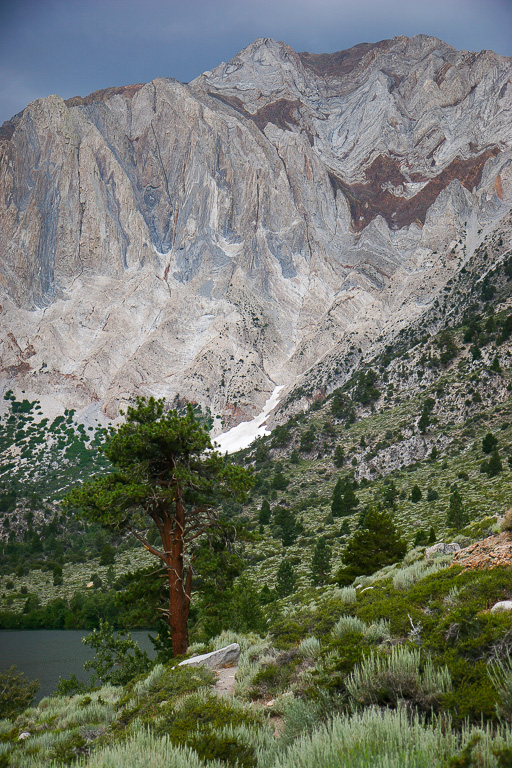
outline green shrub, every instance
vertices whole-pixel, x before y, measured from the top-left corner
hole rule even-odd
[[[29,706],[39,688],[39,684],[38,680],[30,681],[24,678],[24,673],[17,670],[16,666],[13,665],[7,670],[0,672],[0,718],[8,718],[12,719]]]
[[[158,737],[146,731],[139,730],[136,734],[132,736],[123,743],[114,745],[92,754],[87,761],[87,768],[145,768],[149,765],[153,768],[206,768],[206,764],[198,755],[196,751],[186,746],[175,746],[168,737]],[[208,768],[222,768],[218,761],[208,762]]]
[[[188,746],[194,749],[202,760],[222,760],[228,765],[243,768],[252,768],[257,764],[253,746],[240,739],[233,733],[229,735],[226,731],[226,727],[246,726],[255,728],[262,725],[262,717],[257,715],[254,711],[246,708],[234,700],[223,699],[210,692],[205,691],[185,696],[175,706],[162,708],[163,719],[155,725],[155,730],[158,735],[166,734],[172,743],[178,746]]]
[[[430,724],[413,712],[410,717],[404,707],[394,711],[369,709],[351,716],[337,716],[330,722],[297,739],[285,753],[277,758],[272,768],[392,768],[445,768],[453,756],[457,759],[463,749],[472,741],[478,740],[474,754],[475,762],[454,762],[450,765],[469,766],[474,765],[496,768],[500,765],[495,756],[497,750],[505,751],[512,746],[512,735],[510,730],[500,730],[463,728],[459,734],[452,730],[449,718],[445,717],[434,718]],[[313,719],[315,714],[310,712],[309,717]]]
[[[408,546],[400,536],[389,513],[371,507],[367,512],[364,519],[364,527],[357,531],[349,540],[343,555],[344,567],[338,570],[336,577],[340,585],[348,585],[358,576],[371,574],[383,567],[402,559]]]
[[[499,658],[490,665],[489,670],[490,679],[497,691],[500,701],[497,707],[497,711],[500,717],[510,723],[512,722],[512,658],[508,650],[503,660]]]
[[[93,681],[107,682],[116,685],[124,685],[136,676],[148,671],[152,664],[146,652],[141,650],[137,643],[127,636],[127,632],[118,632],[115,637],[113,628],[108,621],[100,620],[100,628],[81,640],[84,644],[89,646],[97,652],[94,658],[84,663],[84,670],[94,669],[92,677]]]
[[[365,658],[355,669],[346,681],[346,687],[354,703],[359,706],[383,705],[396,707],[401,700],[407,700],[426,710],[439,705],[442,695],[452,689],[451,677],[447,668],[435,669],[428,658],[422,663],[420,650],[394,646],[389,655],[380,655],[373,653]]]

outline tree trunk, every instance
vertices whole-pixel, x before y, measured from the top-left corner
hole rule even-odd
[[[166,536],[165,549],[168,554],[168,564],[167,568],[169,589],[169,618],[173,653],[175,657],[186,653],[189,645],[188,623],[189,605],[189,597],[186,591],[183,556],[184,552],[184,542],[185,512],[182,500],[178,498],[176,502],[176,521],[173,527],[170,520]]]

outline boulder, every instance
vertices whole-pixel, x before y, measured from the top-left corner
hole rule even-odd
[[[461,548],[459,544],[454,542],[450,543],[440,542],[425,550],[425,556],[430,557],[436,554],[444,554],[442,555],[454,554],[460,550]]]
[[[200,655],[192,657],[181,662],[178,666],[208,666],[213,669],[217,669],[224,666],[237,663],[240,656],[240,647],[238,643],[233,643],[210,653]]]
[[[507,600],[505,601],[501,601],[495,604],[491,609],[492,613],[504,611],[512,610],[512,602],[511,600]]]

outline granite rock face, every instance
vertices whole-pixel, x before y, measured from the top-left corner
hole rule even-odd
[[[64,101],[55,95],[34,102],[0,129],[0,378],[5,388],[54,397],[66,407],[85,408],[95,401],[111,418],[133,393],[186,398],[205,404],[231,424],[255,416],[277,384],[286,386],[283,395],[322,364],[332,371],[329,386],[338,386],[356,365],[351,356],[369,354],[424,314],[478,246],[499,228],[512,206],[512,60],[488,51],[469,53],[456,50],[437,39],[421,35],[361,45],[335,54],[298,54],[282,43],[260,38],[234,58],[186,85],[165,77],[147,84],[115,88]]]

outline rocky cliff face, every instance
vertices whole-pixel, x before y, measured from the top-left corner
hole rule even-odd
[[[282,43],[259,39],[233,59],[185,85],[169,78],[105,91],[64,101],[55,95],[33,103],[0,130],[0,375],[6,387],[54,397],[67,406],[83,408],[96,401],[110,417],[134,393],[185,397],[206,405],[232,423],[254,416],[277,385],[293,386],[306,380],[319,389],[338,384],[359,361],[428,311],[450,278],[457,274],[484,239],[502,227],[512,202],[512,61],[492,52],[462,53],[432,37],[418,36],[362,45],[334,54],[298,54]],[[510,247],[510,227],[506,226],[503,253]]]

